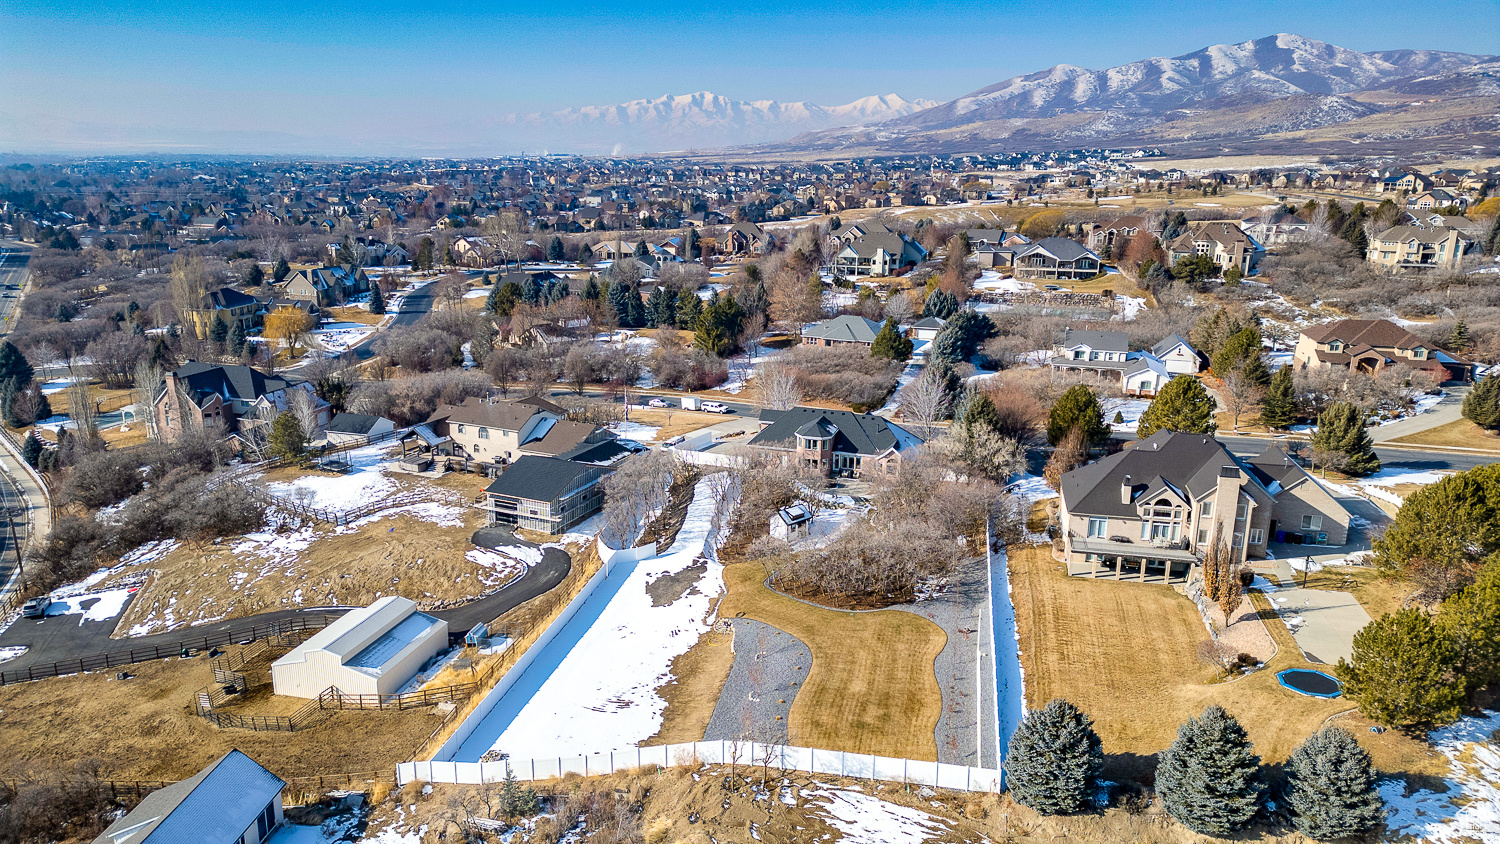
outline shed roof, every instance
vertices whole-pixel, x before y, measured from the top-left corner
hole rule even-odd
[[[232,750],[189,779],[169,785],[146,796],[134,809],[113,823],[94,840],[93,844],[230,844],[239,840],[255,822],[257,817],[285,786],[285,782],[238,750]]]

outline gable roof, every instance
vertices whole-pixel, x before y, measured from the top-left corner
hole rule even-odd
[[[486,488],[485,493],[539,501],[552,501],[562,496],[584,474],[591,471],[597,471],[599,467],[554,457],[528,456],[521,457],[504,470],[502,474]]]
[[[263,396],[283,390],[301,381],[269,375],[245,365],[219,365],[188,361],[172,371],[182,385],[199,403],[209,395],[217,395],[227,401],[234,400],[250,403]]]
[[[1119,351],[1123,352],[1128,350],[1128,337],[1127,332],[1090,330],[1067,328],[1061,344],[1064,349],[1082,345],[1097,350]]]
[[[892,448],[899,451],[922,443],[921,438],[884,418],[870,414],[859,414],[849,411],[802,407],[797,407],[783,411],[766,409],[760,412],[759,418],[764,427],[748,444],[754,446],[786,447],[793,443],[798,432],[806,426],[815,425],[810,430],[833,431],[832,449],[837,452],[870,455],[880,454]]]
[[[1251,471],[1248,465],[1230,452],[1213,436],[1160,431],[1132,447],[1063,475],[1060,492],[1070,513],[1134,518],[1137,514],[1135,501],[1144,493],[1160,488],[1156,478],[1194,500],[1215,489],[1221,470],[1226,468],[1245,473],[1257,486],[1266,486],[1263,474]],[[1133,497],[1130,503],[1122,501],[1121,488],[1127,477],[1132,481]]]
[[[93,844],[230,844],[237,841],[285,786],[285,782],[238,750],[232,750],[187,780],[172,784],[145,796],[137,806],[95,838]]]
[[[1176,333],[1169,335],[1151,347],[1151,353],[1158,357],[1164,356],[1180,345],[1203,361],[1205,356],[1197,350],[1185,339]]]
[[[326,431],[337,433],[360,434],[368,434],[383,418],[375,415],[342,412],[333,416],[329,423],[325,427]]]
[[[433,423],[444,420],[452,424],[470,424],[504,430],[519,431],[525,426],[526,422],[539,412],[546,411],[561,417],[564,413],[563,409],[543,399],[489,402],[477,397],[469,397],[460,405],[440,405],[426,422]]]
[[[1071,263],[1084,258],[1091,257],[1098,261],[1098,256],[1090,250],[1074,241],[1059,237],[1048,237],[1026,245],[1018,249],[1016,253],[1017,260],[1032,254],[1040,252],[1047,254],[1061,262]]]
[[[850,342],[872,343],[884,323],[855,315],[845,314],[830,320],[803,329],[803,335],[821,339]]]
[[[1318,343],[1327,343],[1336,339],[1348,346],[1361,346],[1398,349],[1431,348],[1431,344],[1425,342],[1411,332],[1388,320],[1380,319],[1345,319],[1309,327],[1303,330],[1302,334]]]
[[[1390,228],[1376,235],[1375,240],[1389,242],[1400,242],[1441,243],[1455,235],[1460,241],[1472,241],[1473,239],[1467,232],[1443,226],[1402,225]]]

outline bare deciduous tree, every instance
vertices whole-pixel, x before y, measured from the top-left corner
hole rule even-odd
[[[288,402],[288,411],[292,413],[302,428],[305,437],[310,442],[318,438],[322,432],[322,417],[318,406],[320,402],[312,391],[303,389],[292,390]]]
[[[797,385],[796,371],[779,358],[761,364],[755,369],[756,401],[761,407],[772,410],[787,410],[797,406],[804,399]]]
[[[1238,432],[1241,418],[1247,415],[1252,415],[1258,411],[1265,393],[1265,389],[1237,371],[1231,371],[1224,377],[1219,393],[1225,409],[1230,415],[1234,430]]]
[[[943,382],[934,368],[928,367],[921,375],[902,389],[900,411],[903,420],[909,420],[925,440],[932,440],[938,429],[937,422],[949,415],[951,399]]]

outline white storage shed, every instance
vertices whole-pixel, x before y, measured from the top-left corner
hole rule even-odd
[[[425,664],[447,647],[448,622],[417,610],[414,601],[397,596],[383,597],[367,607],[351,611],[273,663],[271,670],[275,694],[313,699],[332,685],[349,694],[392,694],[406,684]]]

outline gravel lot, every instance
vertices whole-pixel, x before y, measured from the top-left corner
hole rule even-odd
[[[734,632],[734,661],[704,735],[704,740],[749,739],[772,743],[787,743],[787,725],[792,704],[810,667],[810,651],[802,641],[770,625],[748,619],[730,619]]]

